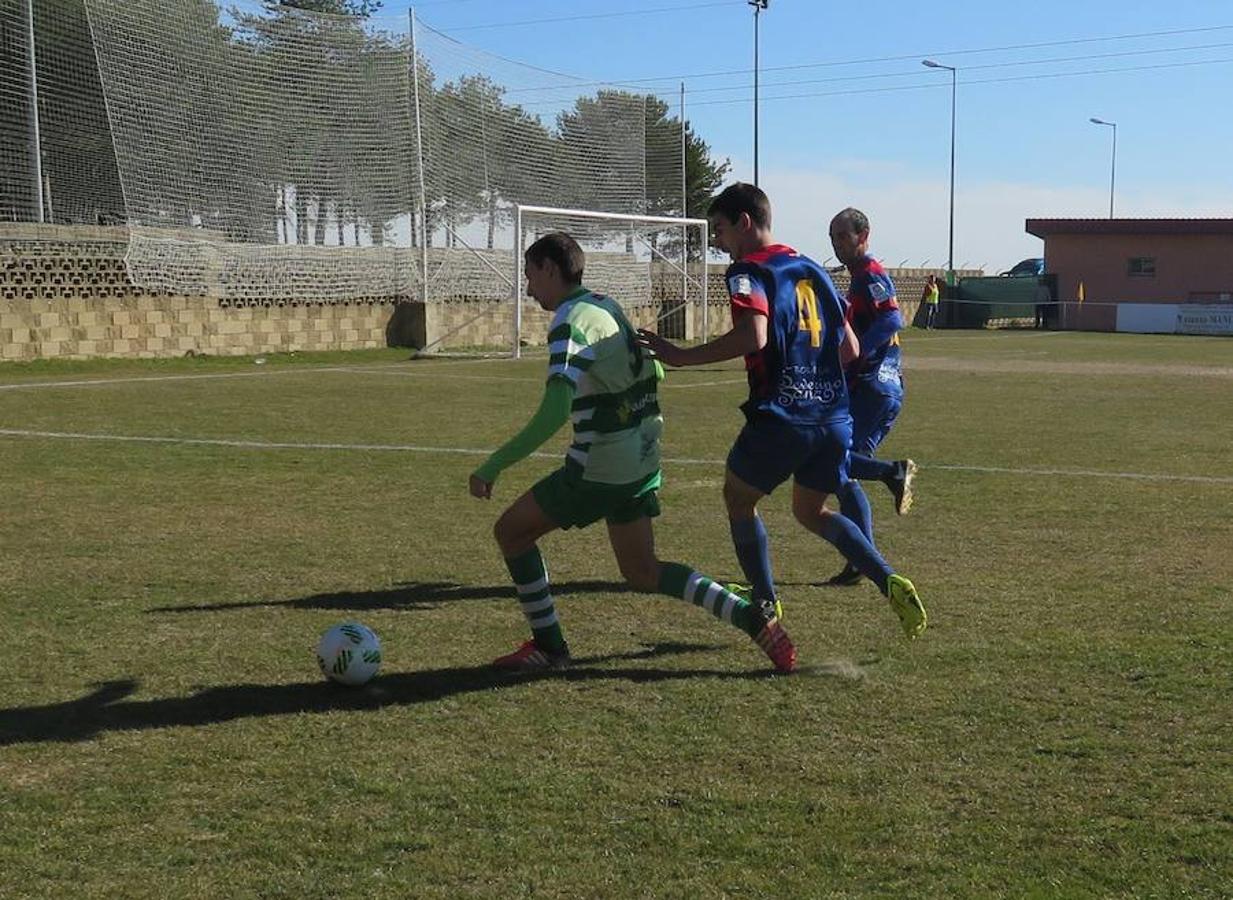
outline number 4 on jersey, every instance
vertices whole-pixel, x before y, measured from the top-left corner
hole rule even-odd
[[[817,298],[812,282],[806,278],[797,282],[795,286],[799,319],[799,330],[810,332],[810,347],[820,347],[823,325],[818,315]]]

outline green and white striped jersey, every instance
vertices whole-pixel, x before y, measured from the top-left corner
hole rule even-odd
[[[583,480],[607,484],[626,484],[645,479],[660,469],[659,441],[663,425],[656,390],[663,368],[636,344],[635,332],[616,301],[581,288],[558,306],[548,332],[550,358],[547,379],[562,378],[576,387],[572,408],[573,441],[566,455],[566,466],[580,469]]]

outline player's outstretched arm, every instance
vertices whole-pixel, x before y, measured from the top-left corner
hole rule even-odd
[[[491,454],[483,464],[470,475],[469,489],[472,496],[482,499],[490,499],[493,485],[501,472],[528,456],[544,443],[568,421],[576,388],[574,384],[563,378],[551,378],[547,383],[539,407],[525,426],[504,444]]]
[[[754,312],[748,312],[741,316],[730,331],[711,341],[691,348],[681,348],[645,329],[638,329],[638,341],[664,363],[673,366],[688,366],[708,364],[741,357],[759,350],[765,346],[767,341],[767,316]]]
[[[861,350],[861,345],[850,322],[844,322],[845,331],[840,345],[840,353],[841,365],[846,368],[851,362],[859,357]]]

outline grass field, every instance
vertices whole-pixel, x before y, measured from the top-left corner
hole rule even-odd
[[[548,677],[498,676],[485,664],[523,639],[523,624],[490,532],[500,508],[556,464],[565,435],[500,480],[491,504],[467,496],[466,477],[484,454],[520,426],[539,397],[544,361],[409,361],[398,351],[292,358],[34,364],[0,366],[0,597],[9,663],[0,690],[0,897],[1233,897],[1233,342],[1226,339],[1077,334],[907,332],[908,403],[884,455],[911,455],[922,464],[915,510],[896,519],[885,490],[871,486],[879,545],[918,586],[931,613],[928,633],[910,645],[874,587],[818,588],[841,564],[835,552],[792,523],[785,490],[763,509],[802,672],[778,678],[750,640],[682,602],[624,591],[600,527],[543,541],[577,667]],[[737,577],[720,495],[723,459],[738,426],[743,373],[729,366],[670,373],[661,399],[666,412],[664,513],[657,526],[660,556]],[[325,627],[351,617],[373,626],[386,646],[384,674],[360,691],[320,680],[311,648]]]

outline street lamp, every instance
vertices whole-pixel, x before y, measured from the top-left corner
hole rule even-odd
[[[759,25],[760,13],[768,8],[769,0],[747,0],[748,5],[752,6],[754,10],[754,103],[753,132],[754,174],[753,183],[757,187],[759,179]]]
[[[953,286],[955,281],[953,261],[954,257],[954,205],[955,159],[956,112],[957,76],[957,69],[953,67],[942,64],[930,59],[921,61],[925,67],[948,70],[952,77],[951,132],[950,177],[949,241],[948,246],[947,277],[948,285]]]
[[[1114,194],[1116,162],[1117,127],[1116,123],[1107,121],[1094,117],[1088,120],[1094,124],[1111,127],[1112,131],[1112,153],[1111,166],[1110,189],[1109,214],[1111,220],[1114,216]]]

